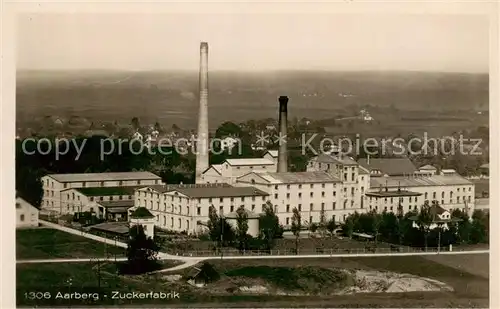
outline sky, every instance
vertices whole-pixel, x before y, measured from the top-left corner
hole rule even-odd
[[[17,19],[17,68],[21,70],[73,69],[152,70],[197,70],[199,63],[199,45],[201,41],[209,42],[209,70],[216,70],[402,70],[464,72],[488,72],[489,26],[487,16],[477,15],[325,14],[145,14],[24,13]]]

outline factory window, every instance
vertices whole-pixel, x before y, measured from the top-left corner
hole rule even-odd
[[[119,200],[122,200],[123,198],[123,196],[121,194],[119,197]],[[78,198],[79,200],[79,197]]]
[[[309,223],[312,223],[313,218],[311,215],[309,218]]]
[[[286,225],[289,225],[290,223],[290,219],[288,216],[286,219]]]
[[[264,202],[266,197],[264,195],[263,197],[262,195],[262,199]]]
[[[26,215],[22,214],[20,216],[20,221],[24,221],[25,220],[25,216]]]
[[[325,197],[325,192],[323,192],[321,193],[322,197]]]
[[[298,204],[298,211],[302,211],[302,209],[301,204]]]
[[[351,200],[351,208],[354,208],[354,202],[355,201]]]
[[[346,209],[347,204],[347,200],[344,200],[344,203],[343,208]]]
[[[391,197],[390,202],[392,205],[393,201],[393,197]]]
[[[290,206],[288,203],[286,206],[286,212],[290,212]]]
[[[445,194],[443,191],[441,195],[442,197],[443,199],[445,195]]]
[[[223,198],[220,198],[220,202],[222,203],[223,202]]]
[[[220,206],[219,209],[219,214],[223,214],[223,206]]]
[[[232,196],[230,199],[231,202],[234,202],[234,198]]]
[[[361,189],[361,193],[364,193],[364,187],[362,185]]]
[[[65,182],[64,187],[65,190],[67,188],[67,184]]]
[[[347,181],[347,175],[348,174],[344,173],[344,181]]]
[[[314,209],[314,204],[312,203],[310,203],[310,211],[313,211]]]
[[[103,201],[103,197],[102,196],[98,198],[100,199],[98,200]]]
[[[364,176],[361,176],[361,181],[364,181]]]
[[[241,201],[244,202],[245,198],[243,197],[241,197]]]
[[[210,203],[212,203],[212,198],[209,198],[208,201]]]
[[[198,203],[201,203],[201,198],[198,198]],[[179,203],[181,199],[179,196]]]
[[[255,184],[255,179],[251,179],[251,183],[254,184]]]
[[[468,196],[468,202],[471,203],[471,196]]]
[[[462,191],[465,192],[466,191],[465,186]]]
[[[441,200],[441,205],[445,204],[444,203],[444,200]]]
[[[166,226],[166,217],[164,214],[163,219],[163,226]]]
[[[393,206],[391,206],[390,209],[391,213],[393,210]]]
[[[333,195],[335,198],[336,194],[336,191],[333,191]]]
[[[384,198],[384,203],[387,203],[387,198]]]
[[[351,188],[351,195],[354,196],[354,194],[355,188]]]
[[[234,211],[234,207],[232,204],[230,207],[230,212],[233,212]]]
[[[274,198],[277,199],[278,199],[278,194],[274,194]]]
[[[302,197],[302,193],[298,193],[298,197],[301,198]]]
[[[347,188],[344,188],[344,193],[347,193]]]
[[[51,196],[54,197],[54,191],[51,191]]]
[[[322,184],[322,188],[325,188],[325,184]]]
[[[454,203],[453,202],[453,201],[450,197],[450,204]]]
[[[331,209],[335,210],[336,208],[336,202],[333,202],[333,208]]]
[[[275,190],[279,189],[278,188],[278,185],[275,185]]]
[[[355,181],[355,175],[353,172],[351,179],[351,181]]]
[[[290,193],[287,193],[286,196],[288,200],[290,197]]]
[[[251,210],[254,211],[255,209],[255,204],[252,204],[251,206]]]
[[[310,192],[310,197],[313,197],[313,192]]]
[[[470,188],[469,186],[468,191],[471,192],[471,187]]]
[[[384,211],[387,211],[387,207],[388,206],[384,207]]]
[[[262,204],[261,211],[261,212],[265,212],[265,210],[266,204]]]
[[[457,188],[457,192],[459,192],[460,188]]]
[[[186,220],[186,230],[190,229],[189,228],[189,220]]]
[[[178,222],[178,228],[181,228],[181,220],[179,217]]]
[[[409,198],[409,202],[411,203],[412,202],[412,198],[410,196]]]
[[[313,188],[315,186],[312,184],[310,184],[310,188]]]
[[[298,187],[300,190],[302,188],[302,184],[299,184]]]
[[[171,217],[171,227],[175,226],[174,225],[174,219],[175,218]]]
[[[321,203],[321,211],[325,211],[324,210],[325,203]]]
[[[21,207],[20,203],[16,203],[16,209],[22,208]]]
[[[457,196],[457,203],[460,203],[459,196]]]
[[[255,201],[255,196],[252,196],[252,201]]]
[[[287,189],[290,189],[290,185],[287,185]]]

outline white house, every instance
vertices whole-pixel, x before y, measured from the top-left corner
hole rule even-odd
[[[279,219],[280,223],[287,226],[291,224],[291,219],[293,215],[293,209],[297,208],[301,214],[304,224],[320,221],[320,215],[323,209],[326,219],[329,220],[334,216],[338,216],[335,218],[343,218],[343,215],[356,211],[352,208],[342,208],[341,185],[340,179],[326,172],[272,173],[259,173],[253,172],[237,178],[237,185],[246,186],[253,186],[268,193],[270,202],[274,207],[275,212]],[[262,208],[257,210],[262,212]]]
[[[142,225],[144,232],[147,237],[154,238],[154,228],[155,224],[154,217],[146,208],[142,207],[138,207],[130,211],[129,218],[130,227],[138,225]]]
[[[237,178],[251,172],[275,172],[277,169],[277,162],[266,158],[241,158],[236,159],[226,159],[221,165],[212,165],[202,173],[201,183],[223,183],[234,184]]]
[[[149,172],[118,172],[114,173],[91,173],[69,174],[51,174],[41,177],[44,193],[41,205],[42,209],[58,213],[64,213],[61,203],[64,199],[62,191],[71,188],[87,188],[110,187],[125,187],[160,184],[162,184],[161,177]]]
[[[246,213],[247,223],[248,227],[247,234],[253,237],[258,237],[260,233],[259,224],[260,215],[254,212],[244,209],[245,213]],[[232,226],[235,231],[237,230],[237,226],[238,210],[235,211],[230,213],[224,216],[229,224]]]
[[[29,203],[20,197],[16,197],[16,228],[24,228],[39,227],[39,209]]]
[[[228,184],[187,184],[185,185],[171,185],[149,186],[136,190],[135,195],[135,205],[147,208],[155,217],[155,224],[159,227],[166,229],[180,232],[185,231],[190,234],[197,233],[204,231],[206,223],[209,217],[209,210],[210,206],[214,206],[220,215],[232,213],[242,206],[246,209],[256,212],[261,210],[269,199],[269,194],[263,191],[253,187],[234,187]]]

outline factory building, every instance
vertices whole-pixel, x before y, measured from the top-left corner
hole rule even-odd
[[[334,216],[341,217],[345,214],[356,211],[356,208],[344,207],[342,193],[342,183],[340,179],[326,172],[269,173],[256,173],[254,172],[237,178],[237,185],[242,186],[252,186],[269,194],[269,200],[274,206],[274,210],[280,221],[285,226],[290,226],[293,213],[293,208],[297,208],[301,214],[303,223],[307,224],[311,222],[319,222],[321,211],[324,210],[326,219],[329,220]],[[257,210],[262,213],[262,208]]]
[[[16,196],[16,228],[31,228],[39,226],[39,209],[18,196]]]
[[[116,173],[92,173],[70,174],[50,174],[42,177],[43,189],[43,196],[41,204],[42,209],[61,214],[65,213],[62,202],[63,198],[63,191],[72,188],[88,188],[111,187],[126,187],[159,184],[161,183],[161,177],[149,172],[120,172]]]
[[[165,229],[180,232],[184,231],[190,234],[198,233],[204,230],[209,216],[209,207],[214,205],[219,215],[229,214],[234,212],[240,207],[253,212],[260,212],[263,206],[268,200],[269,194],[254,187],[235,187],[228,184],[188,184],[186,185],[166,185],[146,186],[135,191],[135,203],[136,207],[144,207],[150,211],[155,217],[155,225]]]
[[[277,162],[266,158],[243,158],[239,159],[227,159],[221,164],[212,165],[205,171],[201,175],[201,183],[227,183],[233,185],[238,177],[254,171],[257,172],[275,172],[277,168]]]

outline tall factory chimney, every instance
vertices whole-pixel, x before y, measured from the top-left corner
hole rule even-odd
[[[209,143],[208,122],[208,42],[201,42],[200,47],[200,58],[199,81],[199,104],[198,125],[196,149],[196,183],[200,183],[202,174],[209,166],[209,158],[208,147]]]
[[[283,172],[287,172],[287,113],[287,104],[289,100],[287,96],[279,96],[279,131],[280,137],[279,142],[278,165],[277,172],[281,173]]]

